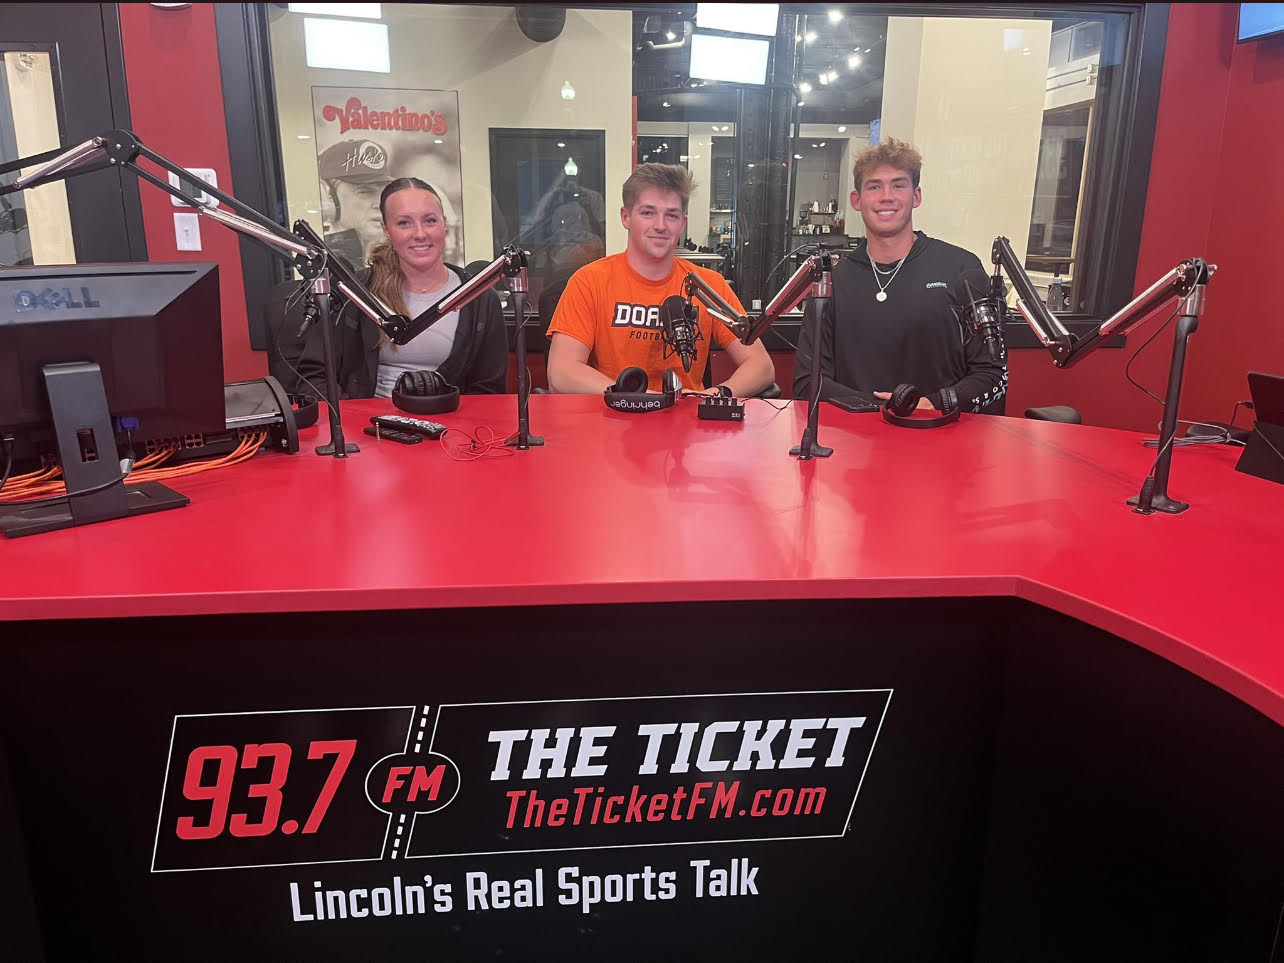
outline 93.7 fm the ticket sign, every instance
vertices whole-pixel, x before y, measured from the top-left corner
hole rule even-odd
[[[616,847],[840,836],[845,832],[892,694],[890,689],[855,690],[306,710],[175,716],[155,841],[153,872]]]

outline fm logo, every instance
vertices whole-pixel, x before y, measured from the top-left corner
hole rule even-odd
[[[450,804],[459,790],[460,778],[457,766],[451,759],[438,753],[422,752],[394,754],[378,761],[368,772],[365,785],[367,798],[375,808],[391,815],[408,815],[436,812]]]
[[[28,290],[19,290],[14,293],[14,304],[17,311],[24,312],[39,308],[54,310],[61,308],[81,309],[101,307],[101,303],[92,297],[88,287],[82,286],[79,291],[82,300],[77,301],[70,288],[58,290],[46,288],[38,294]]]

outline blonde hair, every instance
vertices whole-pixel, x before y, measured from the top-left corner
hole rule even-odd
[[[683,212],[687,213],[688,203],[697,186],[689,171],[684,166],[656,163],[646,163],[638,166],[626,180],[623,185],[622,194],[623,205],[628,211],[632,210],[640,194],[647,188],[656,188],[677,193],[682,201]]]
[[[919,151],[909,143],[892,138],[888,138],[876,145],[871,145],[859,154],[854,163],[853,172],[853,188],[859,193],[863,186],[863,175],[867,171],[884,166],[909,173],[914,189],[919,187],[922,164],[922,157]]]

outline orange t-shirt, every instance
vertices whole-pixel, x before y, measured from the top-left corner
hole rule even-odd
[[[681,295],[686,273],[693,271],[742,315],[746,313],[724,278],[714,272],[677,257],[669,276],[656,282],[644,278],[631,268],[624,253],[601,258],[579,269],[570,279],[557,305],[548,332],[570,335],[590,349],[589,364],[614,380],[625,367],[638,366],[649,374],[649,391],[660,392],[665,369],[675,370],[685,390],[702,391],[710,338],[724,348],[737,338],[722,322],[712,319],[698,302],[701,339],[696,344],[696,356],[688,373],[675,352],[666,357],[659,308],[668,296]]]

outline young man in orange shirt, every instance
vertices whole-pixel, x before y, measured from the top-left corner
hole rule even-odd
[[[702,392],[710,342],[717,342],[737,368],[719,387],[737,397],[754,396],[774,381],[774,365],[762,344],[742,345],[725,325],[712,319],[700,306],[699,324],[702,335],[690,372],[685,372],[676,353],[665,359],[659,308],[668,297],[682,294],[684,277],[693,270],[742,315],[744,310],[722,276],[674,256],[676,247],[686,232],[688,199],[695,188],[688,171],[681,166],[652,163],[640,165],[624,183],[621,220],[628,233],[627,251],[589,263],[571,277],[548,327],[551,340],[547,368],[549,387],[557,393],[600,393],[613,384],[621,370],[634,365],[648,371],[650,392],[660,392],[665,369],[676,371],[684,390]]]

